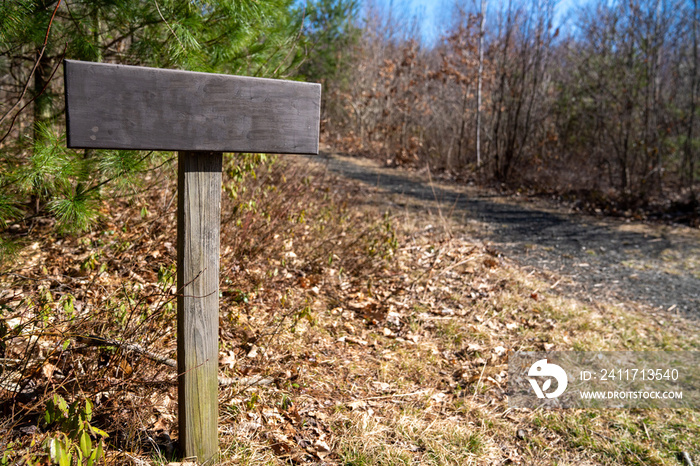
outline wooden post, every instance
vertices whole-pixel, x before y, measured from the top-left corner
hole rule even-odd
[[[177,269],[178,311],[177,337],[178,341],[178,388],[180,402],[178,406],[180,445],[184,457],[196,457],[199,462],[209,462],[216,457],[218,450],[217,434],[218,416],[218,340],[220,217],[222,163],[222,152],[178,152]]]
[[[318,84],[107,64],[90,63],[65,60],[67,147],[86,149],[178,150],[178,229],[177,252],[178,322],[178,395],[180,448],[185,457],[195,457],[201,464],[216,461],[218,450],[217,430],[218,418],[218,369],[219,253],[222,152],[257,152],[318,154],[321,88]]]

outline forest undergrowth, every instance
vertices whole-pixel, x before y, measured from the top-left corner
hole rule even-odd
[[[219,430],[222,464],[334,464],[357,465],[441,464],[676,464],[681,451],[699,458],[700,416],[692,410],[533,410],[509,408],[506,395],[508,353],[523,350],[698,350],[697,322],[636,304],[573,298],[557,293],[555,274],[525,270],[439,212],[399,210],[373,188],[332,176],[312,162],[250,155],[226,158],[223,182],[220,290]],[[177,460],[176,287],[175,165],[173,161],[148,173],[137,195],[104,201],[98,225],[89,233],[66,237],[52,229],[52,220],[33,219],[8,230],[22,246],[0,277],[0,371],[0,451],[4,451],[0,464],[52,464],[61,448],[72,458],[100,456],[106,464],[164,464]]]

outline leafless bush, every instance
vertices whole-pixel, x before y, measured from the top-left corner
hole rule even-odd
[[[537,189],[573,190],[594,189],[620,198],[641,200],[693,198],[698,177],[698,131],[697,104],[700,82],[698,62],[698,3],[673,0],[638,0],[591,4],[574,12],[570,24],[556,19],[555,2],[522,0],[503,4],[490,2],[485,18],[482,121],[480,136],[484,140],[483,175],[501,182],[529,185]],[[334,96],[337,123],[326,136],[329,142],[394,163],[427,164],[439,169],[466,172],[476,168],[476,144],[478,49],[480,13],[469,3],[465,8],[455,8],[453,25],[435,46],[427,47],[416,38],[389,34],[398,27],[395,20],[373,9],[368,16],[362,41],[355,52],[352,84],[344,93]]]
[[[127,459],[119,450],[134,455],[160,453],[167,457],[174,448],[177,375],[175,371],[176,344],[175,189],[172,165],[165,165],[146,180],[151,188],[131,199],[117,198],[102,207],[104,216],[99,228],[80,237],[54,237],[49,223],[41,225],[35,246],[22,251],[13,265],[6,263],[0,278],[0,425],[8,434],[0,440],[0,450],[10,452],[10,461],[39,460],[48,456],[41,442],[55,434],[55,427],[41,422],[47,403],[56,393],[68,401],[91,400],[94,407],[93,425],[108,432],[107,451],[109,460],[120,465]],[[362,283],[384,267],[397,249],[391,221],[350,209],[352,198],[325,174],[303,162],[263,161],[259,155],[240,155],[226,160],[222,203],[221,318],[222,352],[244,359],[254,345],[270,345],[280,333],[304,319],[313,297],[333,300],[340,284]],[[265,372],[267,367],[252,361],[226,374],[234,376]]]

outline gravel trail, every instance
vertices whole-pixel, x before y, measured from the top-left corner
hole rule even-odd
[[[553,202],[497,195],[473,187],[439,181],[429,182],[427,173],[418,174],[400,169],[383,167],[372,161],[333,154],[324,154],[311,160],[325,164],[329,172],[364,183],[388,194],[386,201],[403,209],[429,209],[474,226],[470,233],[522,265],[549,272],[560,278],[559,292],[585,293],[591,296],[634,301],[700,318],[700,231],[686,227],[650,224],[630,220],[593,217],[569,210]]]

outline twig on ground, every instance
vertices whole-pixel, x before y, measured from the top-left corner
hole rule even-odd
[[[684,451],[679,453],[679,459],[687,466],[694,466],[694,464],[690,456],[687,452]]]
[[[107,346],[111,346],[123,349],[129,351],[141,354],[154,361],[171,367],[177,367],[177,361],[149,350],[138,344],[127,342],[122,342],[94,335],[78,337],[78,340],[91,345]]]
[[[395,394],[379,396],[364,398],[357,401],[364,401],[384,399],[391,398],[408,397],[409,396],[420,395],[430,391],[432,389],[423,389],[415,392],[399,394]]]

